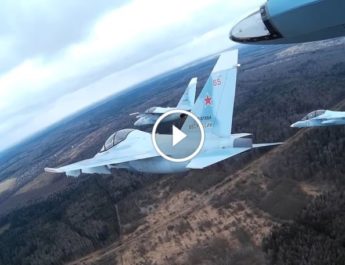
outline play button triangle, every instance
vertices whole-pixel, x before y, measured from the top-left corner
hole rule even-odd
[[[173,124],[172,137],[172,145],[174,146],[181,142],[181,141],[187,137],[187,135],[180,130],[175,126]]]

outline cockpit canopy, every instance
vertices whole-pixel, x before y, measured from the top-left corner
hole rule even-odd
[[[316,110],[318,111],[314,111],[310,113],[301,120],[304,121],[312,119],[317,117],[325,113],[327,111],[325,110]]]
[[[108,150],[117,145],[126,139],[127,137],[134,129],[122,129],[124,130],[120,130],[111,135],[106,141],[100,152],[104,152]]]

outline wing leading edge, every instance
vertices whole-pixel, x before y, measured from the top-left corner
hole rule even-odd
[[[95,157],[78,162],[65,166],[57,168],[45,168],[45,172],[58,173],[66,173],[67,176],[71,176],[76,177],[83,173],[94,174],[92,173],[106,174],[110,174],[109,165],[119,164],[135,160],[139,160],[153,157],[158,156],[158,152],[157,154],[156,151],[147,152],[146,153],[130,155],[118,157],[109,158],[103,158],[95,156]]]
[[[68,165],[56,168],[45,168],[45,172],[58,173],[66,173],[66,175],[76,177],[83,173],[91,174],[95,173],[104,174],[110,174],[109,166],[136,160],[140,160],[153,157],[159,156],[160,155],[156,152],[151,143],[151,134],[139,131],[132,132],[128,138],[134,137],[134,139],[127,139],[127,141],[123,142],[116,146],[112,149],[105,153],[100,153],[92,158],[84,160]],[[138,143],[144,143],[139,145]]]

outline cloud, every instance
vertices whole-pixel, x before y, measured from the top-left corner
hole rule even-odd
[[[262,1],[252,0],[246,2],[223,0],[213,0],[187,1],[133,0],[109,9],[109,5],[103,3],[96,7],[81,7],[83,0],[76,1],[74,5],[53,1],[54,5],[50,6],[38,0],[30,0],[31,6],[24,4],[18,8],[25,17],[17,23],[8,18],[4,24],[13,29],[21,27],[27,21],[31,22],[13,35],[5,26],[0,26],[0,59],[7,53],[11,57],[4,69],[12,67],[0,75],[0,149],[4,148],[66,116],[121,90],[156,75],[231,46],[228,36],[231,24],[238,15],[259,6]],[[22,46],[25,42],[30,44],[17,57],[12,49]],[[34,44],[37,40],[41,41],[36,48]],[[6,7],[7,12],[12,8]],[[35,31],[35,25],[39,27]],[[13,68],[12,62],[16,62]]]
[[[65,48],[67,46],[80,40],[87,35],[90,28],[101,15],[109,9],[120,6],[126,2],[123,0],[114,1],[100,0],[91,4],[86,4],[84,0],[63,1],[53,0],[31,0],[21,1],[3,0],[1,2],[0,15],[1,19],[0,28],[0,59],[2,63],[0,66],[0,72],[8,69],[21,61],[31,57],[43,55],[47,56]],[[3,53],[1,50],[3,42],[7,42],[7,52]]]

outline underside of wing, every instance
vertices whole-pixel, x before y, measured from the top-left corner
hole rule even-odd
[[[72,164],[57,168],[45,168],[45,172],[58,173],[66,173],[67,176],[71,176],[76,177],[83,173],[91,174],[95,173],[102,174],[110,174],[109,165],[119,164],[135,160],[139,160],[154,157],[159,155],[156,151],[152,150],[144,153],[134,154],[127,153],[126,155],[122,155],[114,153],[114,154],[110,153],[109,155],[103,156],[96,156],[90,159],[85,160],[77,162]]]
[[[211,151],[207,151],[200,154],[190,161],[190,162],[187,166],[187,168],[194,169],[201,169],[217,163],[234,156],[247,151],[251,149],[252,148],[231,148],[227,149],[217,150]]]
[[[325,120],[320,123],[323,125],[331,125],[336,123],[338,121],[334,119],[327,119],[329,120]]]

